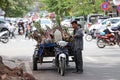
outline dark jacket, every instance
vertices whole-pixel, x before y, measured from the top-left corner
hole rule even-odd
[[[111,32],[107,29],[106,29],[102,32],[105,32],[105,34],[111,34]]]
[[[79,28],[75,29],[73,34],[75,35],[74,40],[74,49],[75,51],[79,49],[82,50],[83,50],[83,35],[84,37],[82,29],[78,27]]]

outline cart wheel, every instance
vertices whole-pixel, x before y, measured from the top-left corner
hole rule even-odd
[[[33,55],[33,70],[37,70],[37,57],[36,59]]]
[[[60,63],[59,67],[60,65],[60,75],[63,76],[64,76],[65,72],[66,62],[65,58],[61,58]]]

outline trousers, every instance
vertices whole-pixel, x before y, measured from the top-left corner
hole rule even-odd
[[[79,49],[75,51],[74,52],[74,56],[76,69],[78,71],[79,70],[83,71],[83,62],[82,55],[82,51],[83,50]]]

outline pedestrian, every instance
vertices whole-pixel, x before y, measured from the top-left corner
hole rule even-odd
[[[25,38],[27,38],[31,30],[30,23],[27,23],[26,25],[26,29]]]
[[[20,36],[21,32],[20,34],[21,28],[21,22],[19,20],[18,25],[18,33]]]
[[[25,31],[24,27],[24,23],[21,19],[18,23],[18,33],[19,35],[23,35]]]
[[[16,29],[14,25],[11,23],[10,24],[9,29],[10,32],[10,36],[11,40],[14,36],[15,39],[15,34],[14,33]]]
[[[83,35],[84,37],[82,29],[78,26],[77,21],[72,21],[71,23],[74,30],[73,32],[73,36],[74,42],[73,40],[74,53],[74,57],[76,69],[73,73],[83,73],[83,61],[82,57],[83,43]]]
[[[22,33],[21,34],[23,35],[25,31],[24,24],[24,22],[21,22]]]

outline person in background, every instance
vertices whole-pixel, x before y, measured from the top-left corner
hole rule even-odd
[[[14,36],[15,39],[15,33],[14,33],[16,29],[14,25],[11,23],[10,24],[9,28],[10,34],[10,36],[11,40]]]
[[[83,61],[82,57],[83,43],[83,35],[84,37],[82,29],[78,26],[77,21],[72,21],[71,23],[74,30],[73,33],[73,39],[74,39],[73,43],[74,47],[73,45],[74,49],[74,58],[76,67],[76,71],[72,73],[83,73]]]
[[[26,31],[25,29],[26,33],[25,34],[25,38],[27,38],[29,33],[30,33],[31,30],[30,23],[27,22],[26,27]]]
[[[23,35],[25,31],[24,24],[24,23],[21,19],[18,23],[18,33],[19,35]]]
[[[20,36],[21,32],[20,34],[21,28],[21,21],[19,21],[18,24],[18,33]]]

